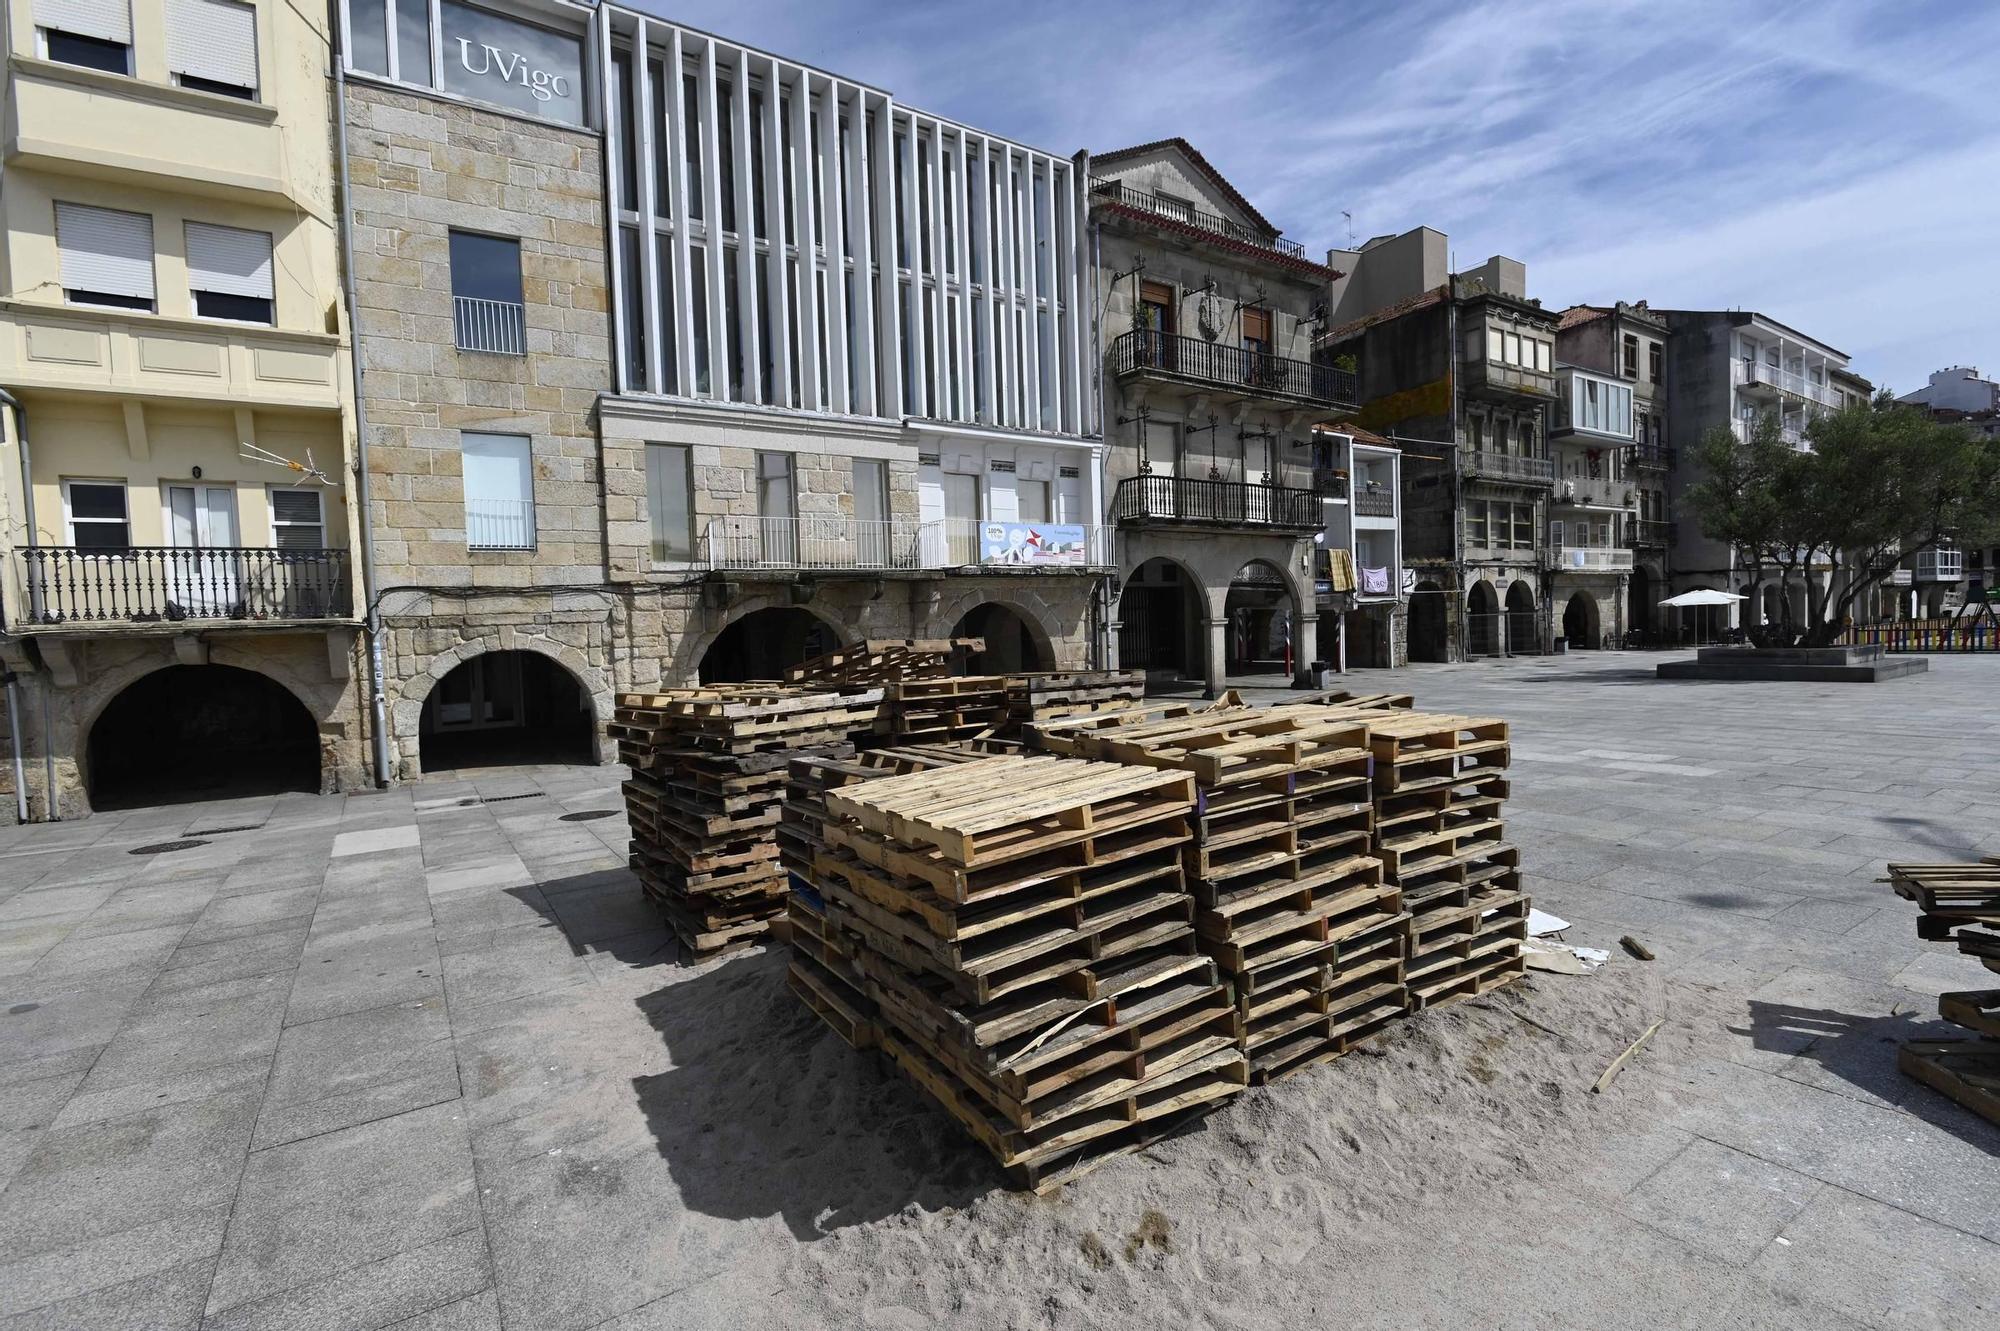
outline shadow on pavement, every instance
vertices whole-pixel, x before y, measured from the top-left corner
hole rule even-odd
[[[1749,1000],[1749,1028],[1730,1027],[1732,1034],[1747,1035],[1758,1050],[1786,1053],[1814,1062],[1841,1080],[1899,1108],[1989,1154],[2000,1157],[2000,1128],[1902,1073],[1897,1064],[1898,1050],[1906,1040],[1972,1039],[1968,1031],[1918,1012],[1858,1014],[1753,1000]]]

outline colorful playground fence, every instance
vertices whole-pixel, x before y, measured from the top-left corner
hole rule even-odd
[[[1913,620],[1871,625],[1852,625],[1839,640],[1840,645],[1880,645],[1889,652],[1965,653],[2000,652],[2000,623],[1983,615],[1976,618],[1942,618]]]

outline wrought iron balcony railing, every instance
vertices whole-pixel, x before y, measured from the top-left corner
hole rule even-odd
[[[1396,512],[1396,497],[1392,490],[1385,489],[1372,490],[1357,487],[1352,498],[1353,512],[1358,516],[1381,517],[1394,517]]]
[[[1470,448],[1458,450],[1460,470],[1465,476],[1538,485],[1551,485],[1554,479],[1554,465],[1550,459],[1517,456]]]
[[[193,620],[320,620],[352,617],[347,551],[335,549],[306,549],[133,547],[117,548],[36,547],[16,551],[21,561],[28,623],[47,625],[175,622]]]
[[[1279,238],[1267,238],[1226,218],[1199,210],[1178,200],[1168,199],[1127,186],[1118,179],[1091,181],[1092,196],[1139,210],[1295,259],[1305,259],[1303,246],[1297,242]]]
[[[1128,526],[1175,525],[1230,528],[1265,528],[1299,532],[1319,531],[1325,527],[1325,494],[1315,490],[1147,474],[1121,480],[1113,497],[1112,515],[1119,524]]]
[[[1629,456],[1633,465],[1658,468],[1672,468],[1675,460],[1675,449],[1668,447],[1640,445]]]
[[[1135,328],[1113,340],[1109,355],[1111,373],[1116,376],[1135,375],[1155,376],[1227,389],[1252,397],[1308,402],[1351,411],[1358,403],[1357,380],[1354,372],[1188,336]]]
[[[462,296],[454,296],[455,345],[459,350],[508,355],[526,355],[524,304]]]
[[[1648,519],[1631,519],[1627,524],[1628,543],[1636,548],[1645,547],[1662,547],[1671,543],[1673,525],[1671,520]]]

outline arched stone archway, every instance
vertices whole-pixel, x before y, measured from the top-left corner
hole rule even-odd
[[[1510,654],[1539,654],[1542,650],[1541,634],[1537,622],[1536,592],[1527,579],[1517,579],[1508,586],[1506,594],[1506,645]]]
[[[1055,664],[1052,651],[1047,644],[1047,638],[1031,620],[1014,607],[996,602],[984,602],[969,609],[954,624],[948,636],[954,638],[982,638],[985,643],[985,650],[969,654],[964,660],[963,669],[966,674],[1015,674],[1051,670]]]
[[[781,679],[786,670],[814,657],[834,651],[841,643],[844,635],[828,621],[798,606],[765,606],[735,618],[718,633],[700,657],[696,673],[701,684],[731,683]]]
[[[1224,600],[1222,616],[1226,622],[1225,657],[1227,673],[1291,673],[1297,653],[1297,634],[1303,619],[1298,590],[1284,570],[1267,560],[1254,558],[1241,566],[1231,580]]]
[[[1206,633],[1206,597],[1195,574],[1178,560],[1161,557],[1146,560],[1125,577],[1118,608],[1121,667],[1186,678],[1202,679]]]
[[[817,604],[796,605],[781,588],[778,592],[757,592],[733,603],[722,620],[711,628],[698,630],[693,623],[676,641],[670,667],[663,676],[669,687],[687,687],[695,685],[701,678],[702,664],[717,644],[739,624],[766,610],[799,611],[822,626],[834,646],[868,636],[841,622]],[[879,633],[874,636],[900,636]]]
[[[1498,598],[1492,584],[1483,578],[1474,582],[1467,592],[1467,648],[1470,656],[1496,656],[1500,650],[1500,615]]]
[[[1024,659],[1031,657],[1040,665],[1011,668],[1049,670],[1073,668],[1082,662],[1065,661],[1062,642],[1078,628],[1051,622],[1049,607],[1041,602],[1033,591],[1002,585],[987,585],[946,598],[924,620],[925,630],[919,636],[936,637],[978,636],[967,624],[985,612],[995,611],[1017,623],[1025,639],[1020,645]]]
[[[1637,632],[1647,645],[1652,645],[1657,639],[1657,606],[1658,594],[1655,589],[1659,584],[1652,570],[1644,564],[1637,564],[1634,569],[1627,586],[1628,608],[1627,617],[1629,627]]]
[[[175,664],[148,670],[109,696],[83,729],[82,774],[92,808],[103,810],[288,791],[318,792],[322,787],[319,723],[305,702],[292,690],[262,672],[228,664]]]
[[[1602,643],[1599,608],[1596,599],[1590,593],[1580,590],[1572,594],[1565,605],[1562,622],[1563,635],[1566,645],[1575,650],[1596,650]]]
[[[425,705],[439,683],[460,665],[486,654],[504,651],[521,651],[544,657],[558,665],[574,679],[584,695],[594,736],[591,757],[583,761],[607,762],[616,749],[606,734],[615,702],[610,682],[581,652],[565,644],[512,631],[496,632],[456,643],[432,657],[425,669],[403,679],[390,706],[390,728],[401,774],[410,778],[421,773],[421,733]]]
[[[516,648],[481,652],[464,659],[437,680],[421,704],[418,734],[418,761],[424,772],[507,765],[580,763],[595,762],[599,729],[585,684],[550,655]]]
[[[1418,583],[1409,601],[1408,624],[1410,661],[1441,663],[1449,661],[1448,617],[1445,594],[1437,583],[1426,580]]]

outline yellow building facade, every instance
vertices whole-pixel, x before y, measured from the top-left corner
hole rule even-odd
[[[365,662],[360,634],[351,369],[340,280],[327,15],[275,0],[9,0],[0,200],[0,385],[7,393],[0,473],[3,508],[0,651],[14,702],[0,779],[16,812],[69,814],[126,802],[225,795],[235,785],[329,791],[365,780]],[[15,755],[27,779],[14,791]]]

